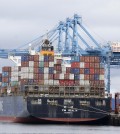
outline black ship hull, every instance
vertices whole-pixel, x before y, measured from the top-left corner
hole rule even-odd
[[[0,97],[0,120],[6,122],[6,121],[24,123],[40,123],[44,124],[48,123],[49,124],[53,123],[58,124],[65,124],[63,123],[70,124],[108,124],[109,120],[109,114],[111,109],[110,105],[111,103],[111,99],[109,98],[81,98],[59,97],[29,97],[25,98],[22,96],[8,96],[4,97]]]

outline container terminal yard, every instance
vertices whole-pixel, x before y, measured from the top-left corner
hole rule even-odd
[[[2,71],[0,74],[0,120],[6,122],[33,123],[54,123],[85,124],[120,125],[119,107],[120,105],[120,93],[115,93],[114,102],[115,107],[112,111],[113,96],[110,92],[110,67],[120,66],[120,43],[116,42],[110,42],[102,45],[98,43],[82,23],[82,19],[79,15],[75,14],[73,18],[67,18],[65,22],[60,21],[57,27],[51,30],[45,34],[26,45],[18,49],[0,49],[0,58],[12,60],[17,66],[6,66],[2,67]],[[82,35],[84,32],[84,36]]]

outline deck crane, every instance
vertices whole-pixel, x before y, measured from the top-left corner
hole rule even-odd
[[[21,47],[17,49],[9,50],[11,49],[0,49],[0,58],[9,58],[11,59],[19,65],[18,62],[19,60],[21,55],[26,54],[33,54],[39,51],[40,51],[43,41],[47,34],[47,37],[52,44],[54,45],[56,52],[61,53],[62,53],[63,56],[82,55],[95,55],[100,56],[103,63],[105,64],[107,72],[107,84],[106,88],[108,93],[110,93],[110,69],[111,59],[113,60],[111,47],[110,44],[106,44],[105,46],[101,46],[93,37],[82,24],[82,17],[78,16],[80,15],[75,14],[73,18],[67,18],[65,22],[64,21],[60,21],[57,27],[56,27],[50,31],[34,40]],[[18,56],[19,58],[16,60],[14,58]],[[81,34],[84,33],[85,37]],[[21,48],[24,47],[24,49]],[[32,45],[27,45],[30,44]]]

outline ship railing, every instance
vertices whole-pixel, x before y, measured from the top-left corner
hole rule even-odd
[[[24,91],[22,92],[26,92],[27,90],[27,95],[30,94],[28,95],[41,96],[46,96],[44,97],[52,96],[56,97],[58,96],[65,97],[69,96],[74,97],[78,97],[76,96],[81,97],[79,96],[84,97],[105,97],[105,94],[104,87],[101,87],[101,85],[98,85],[97,87],[93,85],[92,86],[88,85],[84,86],[80,86],[72,85],[73,86],[67,85],[61,85],[63,86],[57,85],[38,85],[34,84],[36,85],[24,85]]]

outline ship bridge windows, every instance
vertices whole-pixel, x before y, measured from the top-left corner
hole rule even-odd
[[[106,104],[105,100],[96,100],[95,103],[96,106],[106,106]]]
[[[79,101],[81,106],[90,106],[90,101],[86,100],[81,100]]]

